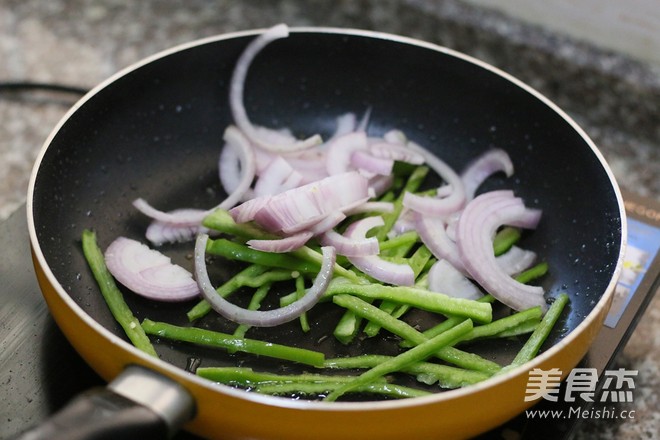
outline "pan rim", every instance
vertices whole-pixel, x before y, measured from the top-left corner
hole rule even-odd
[[[191,374],[163,360],[149,356],[105,328],[89,315],[75,302],[56,278],[47,262],[36,233],[33,198],[39,169],[52,141],[73,114],[98,93],[119,79],[144,66],[167,56],[205,44],[257,35],[265,29],[256,29],[226,33],[202,38],[174,46],[144,58],[118,71],[93,88],[70,108],[53,129],[42,145],[34,164],[29,180],[26,205],[29,237],[33,254],[55,292],[75,314],[102,337],[138,359],[145,365],[151,365],[174,376],[181,382],[189,381],[212,392],[219,392],[257,403],[284,408],[329,411],[360,411],[411,407],[450,400],[494,387],[536,367],[555,356],[587,329],[609,304],[622,268],[627,242],[627,223],[622,194],[611,169],[601,152],[585,131],[563,110],[543,94],[512,75],[488,63],[453,49],[418,39],[377,31],[348,28],[303,26],[290,28],[291,33],[332,34],[388,41],[406,44],[438,52],[464,61],[485,69],[517,86],[543,103],[570,125],[589,147],[605,172],[616,196],[621,222],[621,241],[615,269],[603,295],[582,322],[556,344],[529,362],[504,373],[468,387],[445,391],[429,396],[391,401],[347,402],[332,402],[302,401],[247,392],[213,382]]]

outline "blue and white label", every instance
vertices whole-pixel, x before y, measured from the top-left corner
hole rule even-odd
[[[636,291],[650,266],[654,260],[660,248],[660,229],[629,217],[628,222],[628,244],[625,255],[622,272],[616,287],[612,305],[604,324],[611,328],[615,327]]]

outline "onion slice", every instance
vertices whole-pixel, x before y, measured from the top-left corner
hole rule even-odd
[[[498,266],[492,250],[492,239],[498,227],[520,217],[526,209],[521,199],[514,197],[512,191],[493,191],[478,196],[467,204],[458,222],[456,244],[465,268],[474,280],[478,282],[485,290],[503,303],[518,311],[539,305],[544,311],[547,307],[542,287],[522,284],[511,277]]]
[[[236,323],[260,327],[273,327],[294,320],[314,306],[325,292],[332,278],[332,270],[336,260],[336,254],[333,247],[321,247],[323,258],[321,268],[312,285],[301,299],[285,307],[267,311],[249,310],[238,306],[222,298],[213,287],[209,278],[205,260],[205,251],[209,236],[201,233],[197,238],[195,246],[195,273],[199,287],[204,297],[210,304],[213,309],[226,318]]]
[[[183,226],[157,221],[153,221],[147,228],[145,235],[147,239],[155,246],[159,246],[166,243],[179,243],[192,241],[198,233],[208,232],[208,229],[200,225]],[[171,212],[176,213],[176,211]]]
[[[367,255],[369,256],[348,257],[349,261],[360,270],[370,276],[382,282],[397,285],[401,285],[410,286],[414,285],[415,277],[413,270],[408,264],[399,264],[384,260],[376,255]],[[349,225],[344,235],[348,238],[353,240],[366,239],[366,233],[375,227],[382,226],[384,222],[381,216],[366,217]]]
[[[352,238],[342,235],[332,229],[323,234],[320,238],[321,244],[325,246],[332,246],[336,249],[338,254],[350,257],[360,257],[379,254],[379,245],[378,241],[375,237],[363,238]]]
[[[351,155],[350,162],[353,168],[358,170],[368,176],[379,175],[390,175],[392,172],[394,164],[394,160],[385,158],[380,158],[362,150],[356,150]]]
[[[365,132],[359,131],[357,132],[351,132],[337,137],[328,142],[327,147],[326,164],[326,168],[329,175],[342,174],[352,169],[352,157],[355,152],[360,151],[365,151],[368,146],[368,140]]]
[[[207,214],[211,211],[208,210],[194,209],[181,209],[168,212],[164,212],[157,209],[152,206],[145,200],[141,198],[138,198],[133,201],[133,206],[146,216],[151,218],[156,221],[176,226],[187,227],[199,225]]]
[[[476,300],[484,295],[477,286],[449,263],[447,260],[439,259],[431,268],[428,274],[429,290],[445,294],[454,297]]]
[[[513,164],[509,156],[504,150],[498,149],[491,149],[477,158],[466,167],[461,176],[465,188],[466,198],[471,201],[474,198],[476,191],[488,177],[497,172],[504,172],[507,177],[511,177],[514,171]]]
[[[231,208],[241,200],[249,190],[256,173],[256,160],[254,152],[249,142],[241,132],[234,126],[228,126],[225,130],[223,137],[227,146],[233,148],[240,161],[241,171],[241,177],[233,191],[228,194],[227,198],[220,203],[218,207],[226,210]]]
[[[385,141],[381,142],[374,142],[369,146],[370,153],[376,157],[383,159],[388,159],[418,165],[424,164],[424,157],[418,152],[411,149],[407,146],[402,145]]]
[[[424,197],[410,193],[406,193],[403,200],[403,206],[426,215],[437,216],[447,216],[461,209],[466,200],[463,182],[459,175],[447,164],[442,160],[422,147],[412,142],[408,142],[408,147],[423,157],[426,164],[436,172],[447,184],[451,186],[451,193],[447,196],[443,198]]]
[[[272,195],[300,186],[303,180],[303,176],[295,170],[282,156],[279,156],[266,167],[260,175],[254,187],[254,195],[258,197],[266,195]]]
[[[270,28],[251,41],[247,46],[239,58],[233,72],[230,84],[229,102],[233,118],[236,124],[245,135],[255,144],[269,151],[278,152],[289,152],[308,148],[321,143],[322,141],[319,135],[315,135],[305,140],[286,144],[272,143],[260,136],[259,132],[249,119],[243,101],[244,87],[249,67],[257,54],[267,45],[275,40],[288,37],[289,33],[288,27],[284,24],[279,24]]]
[[[449,236],[447,232],[445,223],[441,218],[422,215],[418,212],[414,212],[414,223],[421,240],[438,260],[445,259],[457,270],[464,275],[468,275],[460,256],[455,242]]]
[[[141,197],[133,201],[133,206],[145,215],[155,220],[148,227],[146,231],[146,238],[154,245],[159,246],[165,243],[184,242],[192,240],[198,233],[208,231],[201,224],[203,220],[210,212],[209,210],[189,209],[187,208],[174,210],[169,212],[163,212],[153,207]]]
[[[349,172],[328,177],[318,181],[289,190],[268,198],[264,205],[254,214],[254,220],[267,231],[274,232],[283,231],[286,235],[299,232],[317,223],[334,211],[349,209],[357,203],[361,203],[368,195],[368,180],[356,172]]]
[[[172,302],[185,301],[197,297],[200,292],[198,287],[190,272],[178,265],[172,263],[170,258],[157,251],[153,250],[138,241],[124,237],[118,237],[109,245],[104,254],[105,261],[109,271],[121,284],[137,294],[153,300]]]
[[[277,239],[254,239],[248,240],[246,244],[253,249],[266,252],[277,253],[283,253],[292,251],[303,247],[309,239],[313,237],[313,232],[306,231],[283,238]]]
[[[516,275],[531,267],[537,257],[536,253],[530,250],[526,250],[514,245],[505,253],[496,257],[497,264],[504,272],[511,276]]]

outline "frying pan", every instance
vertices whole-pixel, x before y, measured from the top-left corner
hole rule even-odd
[[[80,239],[83,229],[94,228],[103,249],[120,234],[143,241],[148,220],[131,208],[131,200],[141,196],[163,211],[184,207],[211,208],[224,197],[216,172],[223,130],[232,120],[228,105],[228,82],[238,56],[257,32],[241,32],[197,41],[153,56],[113,76],[90,92],[69,111],[44,144],[31,178],[27,208],[33,258],[40,286],[54,319],[80,355],[110,384],[110,390],[130,403],[106,405],[105,413],[119,412],[120,422],[94,424],[119,430],[125,421],[143,436],[153,423],[163,435],[185,422],[184,429],[211,439],[318,439],[361,438],[370,439],[470,437],[501,424],[535,402],[524,402],[529,369],[559,369],[565,377],[584,355],[599,330],[610,305],[625,246],[626,226],[622,200],[616,181],[596,146],[569,116],[529,86],[487,64],[448,49],[412,39],[372,32],[321,28],[298,28],[286,39],[273,42],[254,60],[246,84],[245,103],[253,122],[272,127],[289,127],[298,136],[333,133],[337,115],[372,110],[368,132],[377,135],[396,127],[459,170],[475,157],[493,146],[508,150],[515,167],[514,177],[493,176],[483,189],[508,188],[545,214],[537,230],[525,236],[522,246],[537,251],[552,270],[541,282],[550,300],[560,292],[568,292],[571,303],[535,360],[480,384],[427,397],[396,401],[326,403],[259,395],[211,383],[184,370],[191,358],[206,366],[255,362],[256,367],[275,368],[268,361],[155,339],[160,359],[150,358],[130,345],[108,311],[82,256]],[[327,338],[323,344],[317,343],[339,315],[336,309],[319,307],[312,319],[318,322],[309,338],[302,338],[292,331],[255,330],[254,336],[324,350],[329,355],[347,355],[377,347],[378,342],[365,342],[351,352]],[[139,319],[146,317],[186,326],[185,312],[192,304],[155,304],[125,292],[126,300]],[[509,341],[475,347],[503,365],[512,359],[521,342]],[[190,268],[190,246],[173,244],[165,249],[175,262]],[[137,400],[157,415],[141,424],[142,413],[122,410]],[[197,325],[227,331],[227,323],[212,315]],[[83,404],[53,425],[66,425],[66,416],[72,414],[79,428]],[[140,398],[129,395],[136,390],[145,391]]]

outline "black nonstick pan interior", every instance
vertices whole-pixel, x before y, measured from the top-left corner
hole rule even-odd
[[[301,137],[319,132],[326,137],[334,130],[336,117],[346,112],[361,114],[371,107],[369,134],[381,134],[394,127],[403,130],[411,139],[429,149],[459,170],[483,151],[495,147],[505,149],[514,160],[514,177],[494,176],[483,189],[510,188],[530,206],[544,209],[540,228],[524,236],[521,246],[535,250],[550,265],[550,274],[541,281],[549,298],[566,291],[571,297],[570,310],[543,347],[553,345],[587,316],[612,279],[619,255],[622,225],[616,190],[600,156],[585,136],[548,102],[507,76],[449,52],[428,57],[429,47],[381,38],[322,31],[296,33],[267,47],[253,62],[246,86],[245,104],[253,122],[272,127],[288,127]],[[34,221],[39,240],[50,268],[63,287],[84,311],[120,337],[122,332],[109,313],[83,258],[79,243],[83,228],[95,229],[102,249],[119,235],[143,240],[148,220],[130,205],[139,196],[163,211],[185,207],[210,208],[226,196],[218,183],[217,166],[224,128],[231,123],[227,88],[235,62],[252,35],[224,40],[210,40],[157,58],[98,87],[54,134],[40,164],[34,188]],[[311,320],[319,324],[303,338],[295,322],[278,330],[250,330],[249,336],[324,350],[329,357],[369,350],[392,351],[391,337],[363,342],[350,349],[327,338],[342,311],[329,304],[312,311]],[[249,357],[163,341],[156,346],[162,358],[184,369],[191,358],[200,359],[203,366],[250,362]],[[138,317],[187,325],[185,313],[195,302],[158,305],[126,292],[126,300]],[[515,340],[494,348],[485,345],[475,348],[504,365],[521,345]],[[192,269],[192,244],[163,245],[163,249],[177,263]],[[231,332],[234,326],[213,315],[198,321],[197,326]],[[408,319],[423,327],[430,322],[414,313]],[[224,270],[226,277],[236,268],[229,264]],[[261,358],[256,365],[275,368]]]

